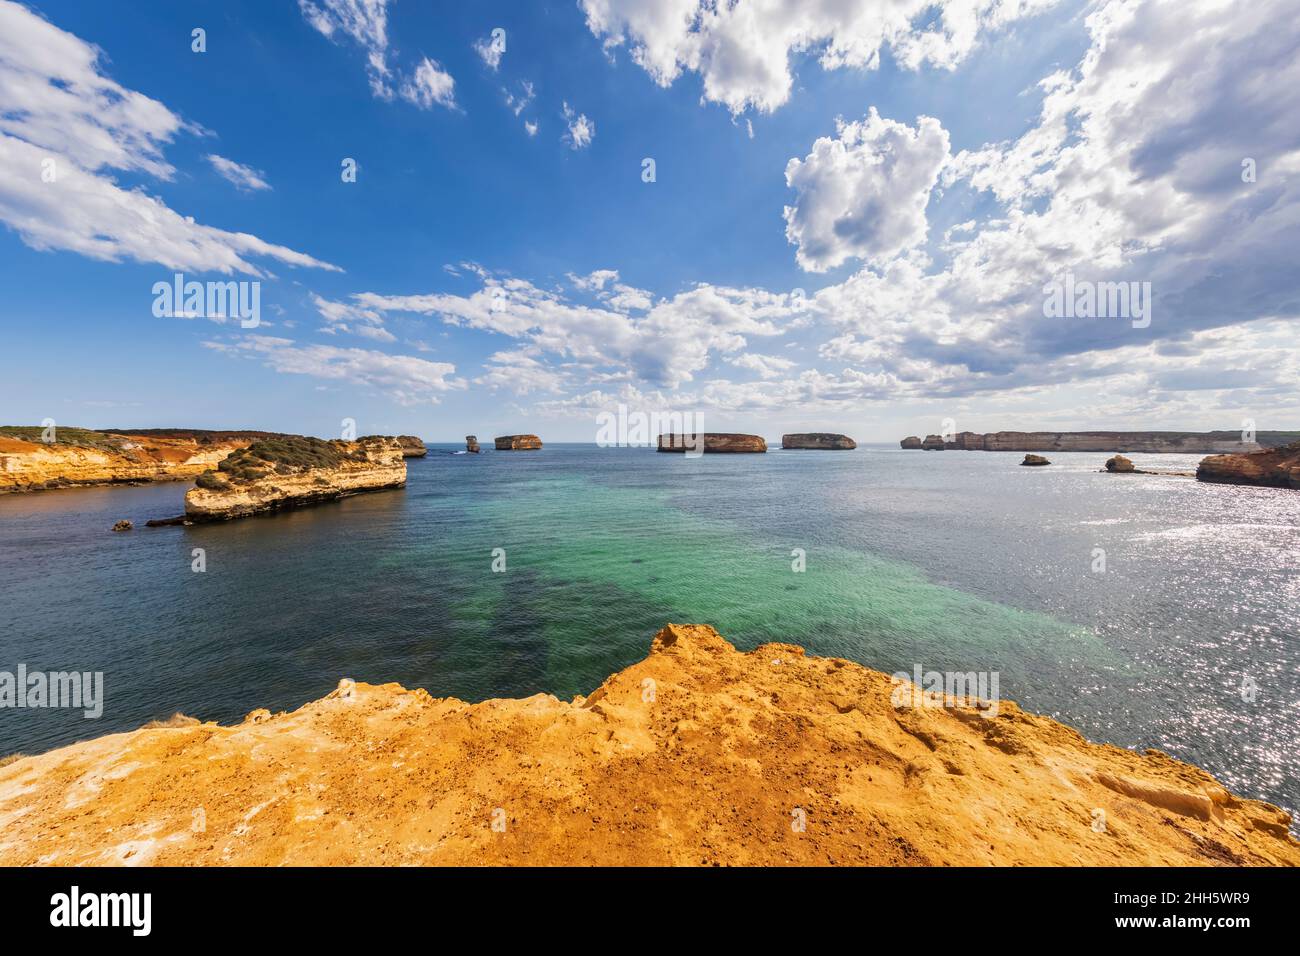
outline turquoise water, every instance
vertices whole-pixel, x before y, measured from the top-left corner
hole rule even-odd
[[[259,706],[286,710],[328,692],[343,675],[373,682],[395,681],[462,698],[587,693],[610,673],[642,657],[665,621],[710,622],[742,649],[776,639],[881,668],[998,672],[1002,695],[1075,725],[1092,739],[1162,749],[1210,768],[1237,789],[1296,808],[1300,683],[1300,494],[1097,473],[1104,455],[1056,455],[1052,469],[1020,469],[1016,455],[969,452],[922,453],[886,448],[687,459],[641,450],[550,445],[540,452],[457,455],[436,445],[427,459],[409,461],[408,488],[284,514],[214,526],[143,529],[144,519],[178,512],[186,485],[77,490],[0,498],[0,669],[104,671],[107,701],[100,721],[66,711],[0,710],[0,752],[37,751],[180,712],[228,722]],[[1137,456],[1139,466],[1195,467],[1187,456]],[[192,549],[204,548],[208,570],[192,572]],[[109,533],[118,517],[136,521],[134,533]],[[1106,572],[1094,571],[1095,547],[1106,550]],[[1245,676],[1258,686],[1253,702],[1242,699]],[[494,549],[503,549],[505,571],[493,571]],[[795,548],[804,552],[805,571],[792,570]]]

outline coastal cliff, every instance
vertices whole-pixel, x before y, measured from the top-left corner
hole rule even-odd
[[[702,437],[702,453],[765,453],[768,449],[765,441],[761,436],[736,433],[705,433],[701,436],[697,434],[662,434],[658,436],[657,451],[662,452],[677,453],[700,450],[700,440]]]
[[[1282,448],[1271,449],[1249,454],[1230,454],[1207,457],[1199,463],[1195,478],[1204,482],[1250,485],[1281,488],[1300,489],[1300,440]]]
[[[499,451],[532,450],[538,450],[542,448],[543,444],[539,437],[535,435],[527,434],[523,435],[501,436],[494,439],[495,449]]]
[[[1299,865],[1300,845],[1288,835],[1289,816],[1271,805],[1232,796],[1208,773],[1159,753],[1091,744],[1069,727],[1000,700],[995,711],[951,697],[922,706],[905,683],[844,660],[809,657],[797,646],[773,642],[743,654],[704,625],[668,625],[655,637],[649,656],[610,677],[589,695],[566,702],[547,695],[469,703],[400,687],[342,681],[337,691],[287,714],[256,710],[235,727],[178,718],[156,726],[88,741],[0,766],[0,865],[752,864],[991,865]]]
[[[0,493],[36,491],[68,487],[190,479],[214,466],[232,452],[246,447],[259,437],[270,437],[270,433],[161,430],[134,432],[102,432],[70,427],[55,427],[52,442],[43,442],[41,426],[8,426],[0,429]]]
[[[835,433],[797,433],[782,435],[782,449],[835,450],[852,450],[858,446],[854,440],[844,435]]]
[[[1275,431],[1257,433],[1254,442],[1243,442],[1241,433],[1228,431],[1201,432],[1025,432],[1004,431],[991,433],[960,432],[948,440],[931,434],[924,442],[912,435],[899,442],[903,449],[928,449],[941,447],[946,449],[1027,452],[1049,451],[1175,453],[1208,453],[1251,452],[1264,448],[1281,446],[1300,438],[1300,433]]]
[[[215,471],[204,472],[185,496],[185,520],[194,522],[227,520],[261,513],[329,501],[364,492],[404,487],[407,476],[403,445],[397,438],[369,437],[354,442],[287,436],[273,440],[256,442],[222,460]]]

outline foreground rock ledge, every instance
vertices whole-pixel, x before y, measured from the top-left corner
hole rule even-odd
[[[1270,805],[1232,797],[1208,773],[1163,755],[1089,744],[1074,730],[1003,701],[992,719],[970,706],[894,709],[890,677],[842,660],[808,657],[793,645],[768,644],[742,655],[707,625],[668,625],[655,637],[649,657],[612,676],[587,697],[564,702],[548,695],[470,704],[392,685],[350,684],[289,714],[254,711],[241,725],[174,724],[84,742],[0,767],[0,864],[315,865],[372,864],[1121,864],[1292,865],[1300,863],[1300,845],[1287,835],[1288,815]],[[1104,812],[1105,832],[1092,830],[1097,810]],[[795,833],[796,810],[806,815],[806,830]]]

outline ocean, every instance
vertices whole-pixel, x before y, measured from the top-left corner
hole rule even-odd
[[[431,444],[428,458],[408,460],[408,487],[307,509],[215,525],[147,529],[145,520],[180,513],[188,482],[0,496],[0,670],[103,672],[103,715],[91,721],[72,709],[0,709],[0,754],[37,752],[181,713],[227,723],[258,707],[285,711],[329,693],[341,678],[402,684],[464,699],[587,694],[609,674],[645,656],[654,633],[667,622],[709,623],[743,650],[771,640],[800,644],[811,654],[841,656],[887,672],[950,671],[996,675],[1001,697],[1068,723],[1094,741],[1161,750],[1209,769],[1234,791],[1300,809],[1300,493],[1206,484],[1183,478],[1103,474],[1101,453],[1050,454],[1051,468],[1022,468],[1016,453],[902,451],[894,446],[865,446],[851,452],[791,451],[689,458],[640,449],[549,444],[538,452],[451,454],[459,446]],[[1133,455],[1137,467],[1193,471],[1199,456]],[[109,532],[122,517],[136,522],[132,533]]]

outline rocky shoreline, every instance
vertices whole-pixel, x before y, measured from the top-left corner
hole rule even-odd
[[[844,660],[812,657],[793,644],[769,643],[742,654],[707,625],[668,625],[655,637],[649,655],[568,703],[546,694],[472,704],[401,687],[341,681],[337,690],[290,713],[253,710],[240,725],[222,726],[182,717],[0,765],[0,865],[717,865],[1300,865],[1300,844],[1289,835],[1290,817],[1277,807],[1232,795],[1208,773],[1164,754],[1090,743],[1069,727],[1003,700],[994,708],[967,698],[917,696],[911,684]]]
[[[64,488],[148,483],[191,479],[216,465],[230,453],[245,448],[259,438],[277,437],[273,433],[159,429],[144,431],[103,432],[71,427],[55,427],[49,434],[51,441],[44,440],[42,427],[8,426],[0,429],[0,494],[42,491]]]
[[[1267,449],[1253,454],[1231,454],[1207,457],[1199,463],[1196,473],[1197,480],[1212,483],[1220,483],[1280,488],[1300,489],[1300,440],[1282,448]]]

